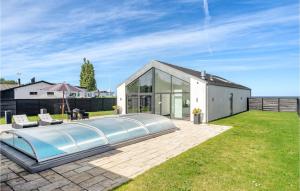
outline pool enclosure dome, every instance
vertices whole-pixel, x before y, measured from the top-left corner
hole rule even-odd
[[[163,134],[174,131],[175,127],[171,120],[162,116],[150,114],[140,114],[121,115],[114,117],[107,117],[62,124],[60,125],[45,126],[33,128],[9,130],[5,131],[0,134],[1,150],[2,153],[31,172],[35,172],[43,170],[82,158],[117,148],[121,146],[140,141]]]

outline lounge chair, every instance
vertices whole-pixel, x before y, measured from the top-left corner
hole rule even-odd
[[[43,126],[45,125],[49,125],[60,124],[64,122],[61,120],[57,120],[52,118],[49,113],[45,113],[47,114],[38,114],[39,120],[39,124]]]
[[[77,120],[78,119],[78,115],[72,111],[69,112],[69,111],[64,112],[67,114],[67,118],[70,120]]]
[[[89,113],[88,113],[83,110],[81,110],[79,111],[81,119],[89,119]]]
[[[36,122],[30,122],[25,114],[23,115],[13,115],[13,118],[14,122],[12,123],[12,127],[15,128],[25,128],[34,127],[38,126],[38,123]]]

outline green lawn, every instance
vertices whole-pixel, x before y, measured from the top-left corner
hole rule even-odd
[[[99,111],[95,112],[88,112],[90,117],[99,116],[107,115],[111,115],[114,114],[114,111]],[[67,115],[63,114],[65,115],[57,114],[53,114],[55,115],[50,115],[55,119],[67,119]],[[37,121],[38,119],[38,117],[36,116],[28,116],[28,119],[31,121]],[[0,120],[0,124],[5,124],[5,120],[3,116]]]
[[[218,190],[278,190],[299,191],[299,119],[296,113],[285,113],[252,111],[240,114],[227,118],[212,122],[213,124],[230,125],[234,127],[226,132],[173,158],[162,164],[153,168],[129,182],[116,189],[117,190],[182,190]]]

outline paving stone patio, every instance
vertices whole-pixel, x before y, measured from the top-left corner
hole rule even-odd
[[[39,173],[31,174],[1,154],[1,191],[20,190],[35,190],[48,191],[52,190],[69,191],[85,190],[94,191],[109,190],[133,178],[151,168],[162,163],[167,160],[225,131],[231,127],[204,124],[202,125],[195,125],[187,121],[173,120],[174,124],[178,127],[178,131],[161,136],[104,153],[59,166]]]

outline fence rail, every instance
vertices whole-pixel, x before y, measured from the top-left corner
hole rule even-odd
[[[248,106],[249,110],[257,110],[268,111],[287,112],[298,112],[299,115],[300,113],[300,108],[299,101],[299,97],[252,97],[248,99]]]
[[[1,100],[0,107],[1,105],[0,111],[2,117],[5,110],[11,110],[13,114],[17,114],[36,115],[39,113],[41,108],[46,108],[49,113],[53,114],[57,114],[61,113],[62,99],[17,99],[15,100]],[[72,109],[76,108],[81,109],[87,111],[99,111],[112,110],[112,106],[116,104],[116,98],[76,98],[69,98],[68,100],[70,108]]]

